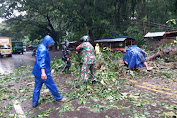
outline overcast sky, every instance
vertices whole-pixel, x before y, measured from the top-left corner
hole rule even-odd
[[[13,16],[12,14],[11,18],[16,17],[20,15],[24,15],[23,16],[27,13],[25,11],[23,12],[18,12],[18,10],[13,10]],[[2,23],[2,21],[6,20],[1,18],[0,19],[0,23]],[[21,4],[17,4],[18,8],[19,7],[23,6]],[[1,2],[0,4],[0,8],[2,6]]]
[[[2,23],[3,20],[5,20],[0,18],[0,23]]]
[[[11,15],[12,19],[14,17],[16,17],[20,15],[25,15],[27,13],[25,12],[19,12],[16,10],[14,10],[13,13],[12,17]],[[0,19],[0,23],[2,23],[2,21],[6,20],[1,18]]]

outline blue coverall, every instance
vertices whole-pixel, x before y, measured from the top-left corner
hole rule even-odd
[[[141,54],[140,54],[141,52],[144,57],[145,60],[145,54],[142,52],[141,51],[142,49],[138,47],[129,47],[126,51],[126,53],[124,57],[123,58],[124,61],[128,63],[128,68],[131,69],[134,67],[135,69],[141,67],[145,67],[144,63],[141,62],[144,62],[142,56],[141,58]]]
[[[35,64],[33,68],[32,74],[35,76],[35,88],[34,88],[32,104],[33,106],[37,106],[38,104],[39,97],[40,95],[40,91],[43,84],[44,83],[51,92],[55,99],[57,101],[61,100],[63,98],[61,94],[59,93],[53,80],[52,80],[50,68],[50,59],[49,52],[47,48],[50,44],[55,43],[55,41],[48,35],[46,36],[45,36],[41,44],[38,46],[37,51],[36,59]],[[45,70],[46,75],[47,77],[46,81],[42,80],[41,77],[41,69],[44,68]]]

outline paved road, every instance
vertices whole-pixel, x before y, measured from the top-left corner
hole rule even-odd
[[[32,57],[32,52],[24,52],[23,56],[22,54],[13,54],[12,57],[6,57],[0,58],[0,74],[11,73],[12,73],[14,69],[18,69],[22,66],[33,66],[35,61],[35,57],[33,55]],[[62,52],[60,51],[55,52],[51,51],[50,50],[50,54],[51,60],[53,60],[57,58],[61,58]]]

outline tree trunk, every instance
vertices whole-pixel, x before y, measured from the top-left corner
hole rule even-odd
[[[114,3],[114,8],[115,8],[113,20],[114,25],[114,29],[116,32],[117,28],[117,24],[118,20],[117,21],[118,17],[118,1],[116,0]]]
[[[134,18],[135,16],[135,12],[136,0],[132,0],[131,2],[131,6],[132,12],[131,17]]]
[[[92,29],[90,29],[89,32],[90,41],[92,45],[94,45],[93,34]]]
[[[48,22],[48,26],[49,26],[51,30],[50,29],[50,34],[54,40],[55,42],[54,46],[56,51],[57,49],[57,37],[58,37],[56,32],[51,22],[48,14],[47,15],[46,17]]]
[[[92,21],[89,21],[87,24],[87,25],[89,29],[88,33],[90,38],[90,42],[93,46],[94,44],[93,36],[92,25]]]
[[[177,50],[177,46],[172,46],[174,47],[170,47],[157,52],[158,53],[155,53],[147,57],[146,58],[147,61],[149,61],[158,57],[163,56],[163,55],[172,53],[176,54]]]

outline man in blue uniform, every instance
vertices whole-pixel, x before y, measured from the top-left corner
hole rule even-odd
[[[126,53],[124,57],[123,58],[124,61],[128,64],[128,68],[131,70],[138,69],[136,68],[142,67],[146,67],[147,71],[151,71],[151,68],[149,68],[146,60],[145,55],[148,55],[145,51],[138,47],[129,47],[126,51]]]
[[[46,36],[45,36],[42,42],[38,47],[37,50],[36,59],[32,74],[35,76],[35,86],[33,94],[32,106],[35,107],[38,105],[39,95],[40,97],[40,91],[43,84],[44,83],[48,88],[51,92],[57,102],[58,101],[64,102],[68,99],[65,98],[59,93],[53,80],[52,80],[50,68],[50,59],[49,52],[48,48],[53,44],[51,43],[55,43],[53,39],[48,35]]]

